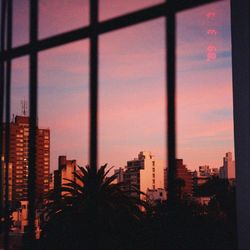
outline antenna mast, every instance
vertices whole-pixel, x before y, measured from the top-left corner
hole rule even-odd
[[[21,114],[24,116],[28,115],[27,114],[27,102],[24,98],[22,101],[21,99]]]

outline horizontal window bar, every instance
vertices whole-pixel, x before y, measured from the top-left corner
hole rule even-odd
[[[77,29],[37,41],[36,43],[31,43],[14,48],[8,51],[3,51],[0,55],[5,60],[8,58],[15,58],[23,56],[31,53],[31,50],[36,50],[37,52],[59,46],[82,39],[90,37],[91,26],[85,26],[87,27]],[[109,32],[126,27],[137,24],[167,15],[168,15],[168,7],[166,3],[158,5],[141,10],[128,14],[105,21],[98,24],[98,35]],[[223,0],[181,0],[174,5],[176,12],[186,10],[195,7],[214,2],[221,1]]]

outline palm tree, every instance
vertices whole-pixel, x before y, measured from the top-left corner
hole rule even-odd
[[[90,167],[78,167],[78,170],[73,173],[75,180],[67,180],[67,184],[63,185],[60,191],[60,199],[56,198],[56,194],[58,194],[58,190],[53,190],[49,195],[44,214],[45,220],[42,230],[41,241],[42,249],[96,249],[132,249],[132,244],[135,244],[136,232],[141,220],[144,215],[142,211],[146,204],[142,201],[132,197],[122,191],[121,186],[113,183],[116,178],[116,174],[108,176],[110,169],[106,171],[106,164],[97,171]]]

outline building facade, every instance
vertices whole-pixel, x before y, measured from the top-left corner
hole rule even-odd
[[[8,188],[9,186],[8,194],[9,192],[8,197],[9,201],[12,201],[12,197],[13,181],[13,177],[12,164],[13,163],[9,162],[8,171]],[[1,184],[2,182],[1,191],[3,192],[0,192],[4,194],[6,193],[5,190],[6,184],[5,186],[6,177],[5,179],[6,171],[6,164],[4,158],[4,156],[2,156],[1,159],[1,163],[2,179]],[[0,201],[3,205],[4,199],[5,201],[5,196],[1,197],[0,196],[1,201]]]
[[[16,116],[14,120],[10,124],[10,142],[9,153],[10,157],[9,161],[12,165],[12,200],[15,201],[27,200],[28,196],[27,188],[28,174],[28,169],[29,161],[28,163],[29,151],[29,117],[23,116]],[[45,193],[49,190],[49,179],[50,157],[50,129],[41,129],[37,128],[36,153],[36,166],[34,166],[36,169],[36,197],[40,199],[44,197]]]
[[[124,181],[124,176],[125,172],[123,168],[118,168],[120,169],[115,169],[114,172],[115,176],[116,174],[116,179],[114,181],[115,184],[119,183],[123,183]]]
[[[67,180],[77,181],[73,173],[76,171],[77,171],[77,165],[76,160],[68,160],[66,156],[59,156],[58,159],[58,169],[54,171],[54,190],[57,191],[58,191],[58,196],[60,196],[60,190],[62,186],[68,182]]]
[[[147,199],[148,202],[153,205],[156,204],[158,203],[156,202],[163,202],[167,200],[167,193],[165,189],[163,188],[159,188],[155,189],[147,189],[146,195]]]
[[[159,188],[163,188],[163,164],[161,160],[155,158],[155,157],[151,152],[147,151],[143,151],[138,154],[138,158],[134,158],[133,160],[127,161],[127,165],[124,170],[120,168],[114,172],[117,174],[117,182],[123,183],[122,188],[132,196],[139,198],[145,198],[146,193],[149,188],[153,190]],[[145,193],[140,195],[140,192]]]
[[[191,171],[187,169],[186,165],[183,164],[183,159],[176,159],[176,187],[178,191],[178,195],[182,195],[181,196],[185,195],[192,196],[193,194],[193,175]],[[165,176],[165,181],[164,186],[167,191],[168,183],[167,168],[166,170],[165,168],[164,178]]]
[[[200,186],[204,184],[209,180],[214,177],[218,177],[219,175],[219,169],[217,168],[211,168],[207,165],[202,165],[204,166],[199,166],[199,167],[198,171],[194,170],[196,171],[192,172],[193,178],[193,185],[194,189],[196,189]]]
[[[231,152],[227,152],[225,156],[224,158],[223,156],[223,166],[221,167],[220,168],[219,174],[220,178],[227,179],[235,179],[235,162],[232,158],[232,154]]]

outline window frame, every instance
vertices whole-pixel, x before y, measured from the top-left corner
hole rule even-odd
[[[168,200],[174,202],[175,198],[174,182],[175,176],[176,140],[175,112],[176,72],[176,14],[181,11],[204,5],[205,4],[214,3],[223,0],[167,0],[160,4],[156,4],[150,7],[139,10],[100,22],[98,20],[99,5],[98,0],[90,0],[90,24],[86,26],[43,39],[38,39],[38,14],[39,16],[38,4],[39,0],[30,0],[30,9],[29,18],[30,22],[29,39],[29,43],[12,48],[12,26],[13,12],[12,0],[1,0],[2,7],[1,20],[0,74],[0,142],[0,156],[3,152],[3,147],[2,143],[4,139],[6,143],[5,157],[7,166],[9,161],[8,139],[10,130],[8,122],[4,126],[4,121],[10,121],[10,100],[12,60],[22,56],[29,56],[29,103],[30,111],[29,164],[28,193],[28,228],[27,232],[29,240],[32,245],[35,239],[35,190],[34,190],[36,175],[35,168],[30,167],[36,165],[36,145],[37,121],[38,113],[37,108],[38,90],[38,53],[42,51],[85,39],[90,39],[90,46],[89,53],[90,59],[89,84],[90,106],[89,104],[90,123],[89,160],[90,164],[97,172],[98,156],[98,92],[99,86],[98,81],[99,53],[98,48],[100,35],[161,17],[165,17],[166,67],[166,76],[167,120],[166,124],[167,130],[166,138],[168,166]],[[6,184],[5,220],[8,220],[8,167],[5,174]],[[8,250],[8,240],[9,228],[5,227],[5,246]],[[0,211],[3,211],[2,202],[0,202]],[[5,128],[5,138],[2,136]],[[2,171],[0,171],[0,181],[1,179]]]

